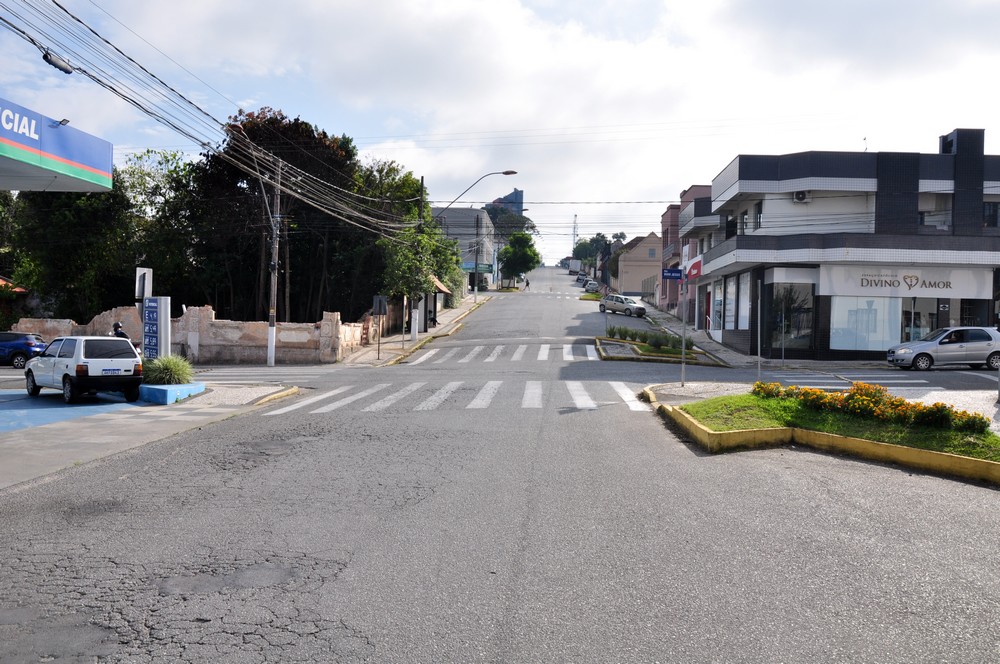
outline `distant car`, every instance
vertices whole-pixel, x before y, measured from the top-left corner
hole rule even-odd
[[[595,293],[599,291],[600,287],[597,281],[592,280],[588,280],[585,285],[585,292],[590,293]]]
[[[584,283],[586,282],[588,278],[585,273],[581,272],[577,274],[576,281],[578,283]]]
[[[46,345],[42,337],[36,334],[16,332],[0,332],[0,363],[10,365],[17,369],[24,369],[28,360],[42,353]]]
[[[905,369],[927,370],[936,365],[966,364],[974,368],[980,368],[984,365],[995,371],[1000,369],[1000,332],[993,328],[960,326],[940,328],[933,331],[918,340],[891,346],[886,353],[889,365]]]
[[[138,401],[142,379],[142,359],[130,339],[110,336],[68,336],[54,339],[40,355],[28,361],[25,370],[25,383],[28,396],[37,397],[42,388],[61,389],[65,403],[75,403],[82,394],[95,394],[99,392],[122,392],[127,402]]]
[[[634,316],[644,317],[646,313],[646,308],[630,297],[614,294],[610,294],[603,297],[600,302],[599,307],[601,312],[623,313],[629,316]]]

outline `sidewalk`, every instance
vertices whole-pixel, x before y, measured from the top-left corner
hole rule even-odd
[[[885,362],[867,360],[849,361],[829,361],[794,359],[780,360],[760,358],[754,355],[743,355],[717,342],[705,330],[692,330],[689,326],[686,333],[696,346],[730,367],[749,369],[759,366],[764,371],[788,371],[805,370],[833,375],[869,371],[903,371],[891,367]],[[966,390],[945,390],[916,387],[894,388],[893,393],[912,401],[928,404],[945,403],[956,409],[982,414],[992,422],[991,429],[1000,435],[1000,400],[997,377],[989,372],[980,371],[975,374],[982,377],[982,387]],[[667,383],[650,387],[661,404],[678,405],[706,397],[748,393],[751,384],[725,382],[687,382],[682,386],[679,382]],[[653,324],[681,337],[685,327],[680,318],[654,308],[648,303],[647,317]]]
[[[468,295],[460,302],[458,307],[439,311],[437,317],[438,325],[425,332],[418,332],[416,341],[412,340],[411,333],[403,334],[399,333],[382,337],[381,342],[363,347],[344,358],[343,365],[388,366],[404,359],[434,338],[449,336],[460,329],[462,319],[491,298],[488,294],[479,293],[478,296]]]

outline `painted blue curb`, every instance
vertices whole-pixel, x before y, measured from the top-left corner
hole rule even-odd
[[[140,386],[140,399],[145,402],[163,405],[175,403],[191,396],[201,393],[205,390],[205,383],[188,383],[190,384],[170,385],[150,385],[144,384]]]

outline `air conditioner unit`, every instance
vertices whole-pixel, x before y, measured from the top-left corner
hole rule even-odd
[[[796,203],[807,203],[811,202],[811,191],[796,191],[793,195],[793,201]]]

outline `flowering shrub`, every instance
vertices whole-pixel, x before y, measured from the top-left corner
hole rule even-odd
[[[767,398],[782,398],[795,399],[810,408],[844,413],[863,418],[875,419],[902,425],[913,425],[948,428],[982,434],[988,430],[990,421],[982,415],[965,411],[957,411],[947,404],[937,403],[930,405],[909,402],[905,399],[891,395],[885,387],[855,382],[847,392],[833,393],[813,388],[800,388],[796,386],[783,387],[778,383],[764,383],[760,381],[753,384],[752,394]]]

